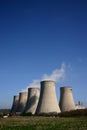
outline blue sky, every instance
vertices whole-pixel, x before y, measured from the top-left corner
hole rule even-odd
[[[27,0],[0,0],[0,108],[6,107],[6,108],[11,106],[13,100],[13,96],[18,93],[27,86],[35,80],[41,79],[44,74],[51,75],[56,69],[61,70],[62,64],[64,64],[64,72],[65,78],[61,81],[57,82],[56,87],[58,101],[60,96],[59,91],[60,86],[72,86],[75,103],[79,100],[87,106],[87,4],[86,0],[36,0],[31,1]]]

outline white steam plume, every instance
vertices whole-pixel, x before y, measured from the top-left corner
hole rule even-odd
[[[60,69],[57,69],[53,71],[51,75],[44,74],[42,80],[53,80],[57,82],[60,82],[64,80],[65,78],[65,64],[62,64]]]
[[[54,70],[50,75],[44,74],[41,79],[42,80],[33,80],[33,82],[29,84],[26,88],[22,90],[22,92],[25,91],[29,90],[28,89],[28,88],[33,87],[40,87],[40,81],[47,80],[52,80],[56,82],[63,82],[65,78],[65,66],[64,62],[61,66],[61,68],[59,69]]]

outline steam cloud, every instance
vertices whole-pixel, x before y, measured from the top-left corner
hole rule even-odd
[[[21,91],[23,92],[28,90],[28,88],[33,87],[40,87],[40,81],[47,80],[52,80],[56,82],[63,82],[65,78],[65,65],[64,62],[61,66],[61,68],[59,69],[54,70],[50,75],[46,74],[43,75],[41,79],[42,80],[33,80],[33,82],[31,83],[24,89]]]

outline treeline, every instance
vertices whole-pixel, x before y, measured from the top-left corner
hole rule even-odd
[[[86,116],[87,118],[87,109],[80,109],[76,110],[69,111],[58,113],[54,112],[46,113],[41,113],[38,115],[32,115],[32,113],[22,113],[21,116],[41,116],[54,117],[82,117]]]
[[[10,111],[10,109],[0,109],[0,113],[9,113]]]
[[[77,109],[79,110],[75,110],[66,112],[62,112],[58,114],[60,118],[61,117],[82,117],[86,116],[87,118],[87,109]]]

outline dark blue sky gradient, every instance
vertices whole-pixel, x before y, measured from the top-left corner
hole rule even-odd
[[[60,85],[69,85],[73,87],[74,95],[76,102],[80,100],[87,105],[86,95],[87,91],[87,4],[86,0],[39,0],[29,0],[0,0],[0,107],[10,106],[12,102],[13,95],[19,92],[23,88],[27,86],[34,79],[39,79],[45,73],[50,74],[54,70],[60,68],[62,63],[65,63],[66,67],[66,78],[67,80],[63,83],[57,84],[57,92],[58,94]],[[68,66],[72,66],[72,71],[71,73]],[[59,93],[58,95],[59,98]]]

